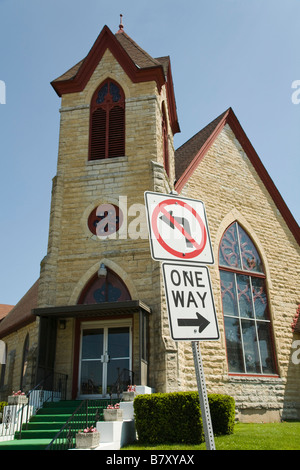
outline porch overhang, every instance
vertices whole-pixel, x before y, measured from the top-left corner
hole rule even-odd
[[[137,382],[142,385],[148,385],[148,350],[149,314],[151,314],[151,308],[140,300],[128,300],[119,302],[103,302],[96,304],[83,304],[63,306],[36,308],[31,311],[33,315],[40,318],[39,335],[39,347],[37,369],[37,383],[50,371],[56,370],[57,347],[64,348],[64,342],[61,342],[63,332],[59,332],[60,329],[65,330],[65,327],[61,328],[59,323],[71,323],[63,320],[74,320],[75,327],[69,325],[69,334],[72,335],[73,340],[71,348],[64,350],[64,354],[70,354],[73,358],[73,364],[71,373],[72,379],[71,394],[73,400],[78,396],[80,359],[81,326],[87,322],[96,323],[100,325],[104,323],[117,326],[122,323],[122,319],[132,322],[132,326],[135,330],[134,338],[132,336],[132,364],[131,369]],[[70,376],[70,369],[65,372]]]
[[[38,308],[32,310],[32,314],[39,317],[66,318],[101,317],[112,317],[116,315],[126,315],[143,312],[149,314],[151,313],[151,308],[143,302],[139,300],[127,300],[129,301],[117,302],[105,302],[96,304],[80,305],[62,306]]]

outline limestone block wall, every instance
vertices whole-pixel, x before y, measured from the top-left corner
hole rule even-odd
[[[32,387],[35,379],[36,365],[36,357],[38,342],[38,321],[36,321],[19,329],[15,332],[10,334],[3,339],[6,345],[7,355],[4,382],[4,386],[0,393],[0,397],[2,400],[6,400],[8,395],[14,391],[16,392],[20,389],[23,361],[23,355],[25,340],[28,333],[29,337],[29,346],[25,373],[23,383],[22,391],[28,392]]]

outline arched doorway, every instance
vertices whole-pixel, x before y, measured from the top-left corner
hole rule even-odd
[[[115,394],[118,386],[118,382],[130,381],[132,370],[132,316],[124,317],[115,316],[111,318],[100,317],[80,320],[80,336],[78,382],[78,398],[86,398],[106,397],[111,394]],[[103,266],[99,271],[88,283],[83,290],[78,302],[83,305],[130,301],[130,294],[125,284],[114,272]]]

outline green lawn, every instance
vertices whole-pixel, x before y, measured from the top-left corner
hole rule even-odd
[[[234,433],[230,435],[215,437],[215,442],[216,450],[300,450],[300,422],[285,422],[281,423],[261,424],[245,424],[239,423],[235,425]],[[121,449],[128,450],[206,450],[205,443],[196,446],[176,444],[154,446],[150,445],[141,446],[137,442],[131,445]]]

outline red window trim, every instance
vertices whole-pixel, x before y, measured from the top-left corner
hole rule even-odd
[[[268,374],[270,375],[264,374],[256,374],[238,373],[234,373],[228,372],[228,376],[231,377],[243,377],[250,378],[248,377],[263,378],[280,378],[279,374],[278,373],[274,374]]]
[[[162,111],[162,129],[163,149],[163,156],[164,168],[169,178],[170,175],[169,154],[168,143],[168,127],[167,123],[166,114],[164,103],[163,102]]]
[[[249,276],[263,278],[261,279],[266,279],[266,275],[264,273],[260,273],[253,271],[249,271],[236,269],[219,265],[219,270],[222,270],[235,273],[238,274],[245,275]]]

